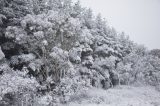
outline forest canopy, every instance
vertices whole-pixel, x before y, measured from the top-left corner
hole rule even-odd
[[[51,106],[57,103],[66,103],[72,101],[73,96],[92,88],[110,89],[109,88],[120,84],[127,85],[140,83],[141,84],[147,84],[155,86],[160,85],[160,50],[149,50],[142,45],[137,44],[130,40],[128,36],[123,31],[122,33],[118,32],[107,24],[105,20],[100,15],[94,16],[91,9],[88,9],[81,6],[79,1],[74,3],[70,0],[0,0],[0,105],[10,105],[43,106]]]

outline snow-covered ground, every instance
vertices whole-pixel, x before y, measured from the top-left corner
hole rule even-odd
[[[155,88],[148,86],[139,87],[125,86],[119,86],[121,87],[116,87],[112,89],[107,90],[95,89],[90,90],[83,94],[78,95],[74,97],[73,98],[71,103],[66,106],[160,106],[160,92],[158,92]],[[78,97],[79,96],[81,97]]]

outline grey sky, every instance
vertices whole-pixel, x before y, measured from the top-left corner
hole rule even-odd
[[[112,26],[118,31],[120,32],[123,31],[130,36],[130,39],[140,44],[143,44],[150,49],[159,48],[160,50],[160,0],[80,0],[83,7],[91,7],[95,14],[100,13],[102,14],[102,17],[106,18],[107,22]]]

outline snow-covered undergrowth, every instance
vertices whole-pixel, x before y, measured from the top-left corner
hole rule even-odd
[[[69,104],[67,105],[70,106],[160,106],[160,92],[156,91],[154,87],[148,86],[135,87],[131,86],[119,86],[114,88],[106,90],[98,89],[92,89],[88,90],[83,98],[75,99]],[[75,96],[74,98],[76,98]]]

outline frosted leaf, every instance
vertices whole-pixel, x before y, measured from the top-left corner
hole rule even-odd
[[[36,59],[36,60],[31,62],[28,66],[28,67],[34,71],[42,69],[41,68],[41,67],[43,64],[42,60],[38,59]]]
[[[34,60],[36,58],[34,54],[30,53],[31,54],[25,54],[14,56],[11,57],[10,64],[12,65],[16,65],[24,63],[30,62]]]
[[[15,37],[14,30],[16,27],[13,27],[13,28],[10,26],[8,26],[6,30],[5,37],[9,38],[10,39],[14,38]]]
[[[34,71],[36,71],[37,67],[37,64],[33,63],[30,63],[28,67]]]
[[[95,53],[96,53],[100,56],[107,56],[108,54],[108,47],[109,49],[108,45],[101,45],[103,46],[99,46],[95,49]]]
[[[52,95],[51,97],[48,93],[48,95],[42,96],[42,97],[38,99],[38,103],[41,105],[45,106],[49,105],[52,101],[53,97],[52,99]]]
[[[15,46],[15,44],[11,42],[7,42],[1,45],[4,50],[9,50],[14,48]]]
[[[21,23],[22,28],[25,29],[27,24],[26,25],[26,21],[24,20],[22,20]]]
[[[69,55],[70,61],[76,63],[80,63],[81,61],[81,55],[82,49],[80,48],[71,48],[73,49],[69,50]]]
[[[90,45],[93,44],[93,40],[95,39],[88,29],[87,30],[86,28],[82,30],[82,34],[80,36],[80,40],[79,38],[80,43],[86,43]]]
[[[74,46],[75,44],[75,47],[79,47],[80,45],[80,43],[79,42],[75,42]]]
[[[6,19],[6,16],[2,14],[0,14],[0,25],[4,23],[3,22],[2,19]]]
[[[29,62],[35,59],[36,58],[34,54],[30,53],[31,54],[25,54],[18,56],[19,60],[21,63],[24,62]]]
[[[82,54],[86,56],[90,55],[94,52],[93,51],[90,47],[86,47],[82,49]]]
[[[63,63],[64,62],[68,61],[68,52],[61,49],[62,48],[55,47],[54,48],[53,47],[51,51],[52,51],[50,54],[51,57],[56,60]]]
[[[69,18],[69,22],[71,23],[73,27],[79,27],[81,23],[80,22],[78,18]]]
[[[48,44],[47,40],[43,40],[42,43],[43,45],[47,46]]]
[[[5,56],[1,49],[1,46],[0,48],[0,59],[1,61],[4,57],[5,59]]]
[[[92,56],[85,56],[87,57],[83,57],[83,59],[82,64],[89,67],[93,65],[93,60],[94,60]]]
[[[12,70],[9,66],[8,64],[4,63],[0,65],[0,72],[8,72]]]
[[[37,31],[39,32],[35,32],[34,35],[37,39],[41,39],[44,38],[44,32],[42,31]]]
[[[105,69],[109,69],[114,68],[115,64],[114,62],[116,61],[113,61],[108,58],[96,58],[94,64],[99,66]]]

